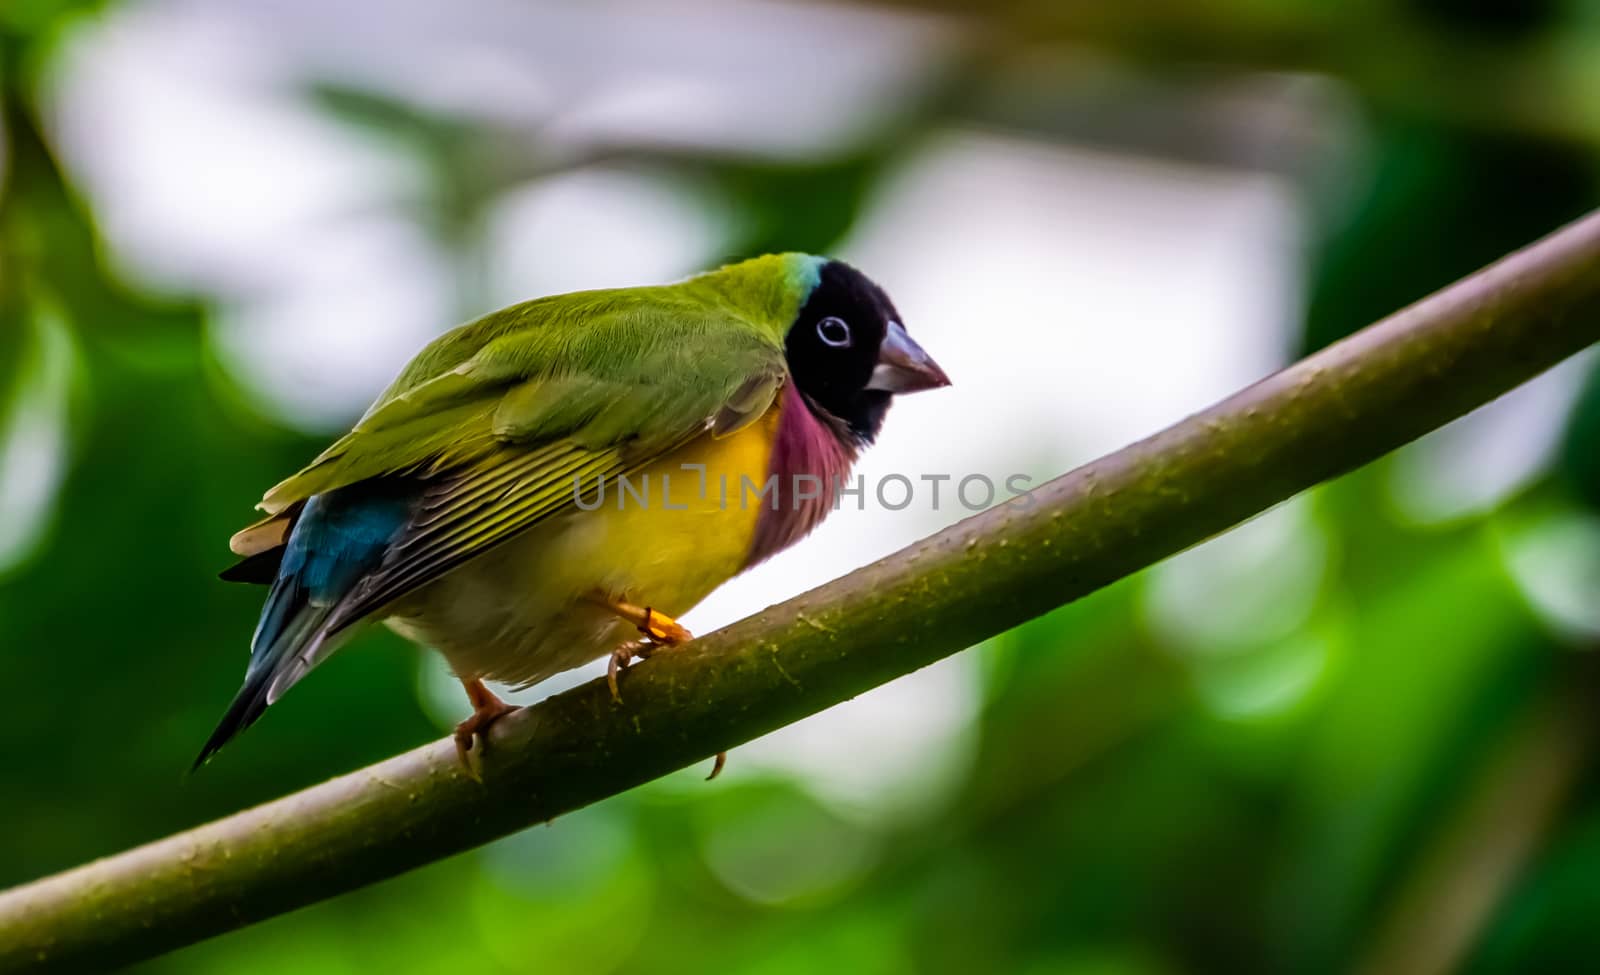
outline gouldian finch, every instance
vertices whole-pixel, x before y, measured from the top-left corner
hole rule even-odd
[[[590,291],[536,299],[501,310],[441,335],[412,360],[351,430],[298,473],[268,490],[259,506],[267,517],[233,536],[230,548],[243,559],[222,578],[270,584],[242,687],[196,761],[199,766],[334,651],[359,622],[377,621],[442,654],[465,688],[474,713],[455,728],[462,761],[491,723],[510,709],[483,682],[524,687],[611,654],[611,680],[631,656],[690,639],[676,619],[728,579],[799,541],[827,515],[859,452],[876,438],[894,395],[945,386],[946,374],[909,336],[886,293],[849,264],[792,252],[759,257],[663,286]]]

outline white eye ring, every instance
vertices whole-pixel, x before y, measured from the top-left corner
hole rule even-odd
[[[852,335],[849,325],[841,318],[834,316],[827,316],[818,321],[816,328],[818,336],[824,344],[837,348],[842,348],[850,346],[852,342]]]

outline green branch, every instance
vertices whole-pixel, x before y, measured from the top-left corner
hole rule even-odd
[[[1598,213],[1167,430],[1037,488],[1028,504],[1005,503],[856,572],[638,666],[624,675],[622,704],[613,703],[603,681],[591,682],[503,720],[494,730],[480,784],[463,775],[446,740],[220,821],[0,894],[0,971],[103,968],[134,961],[369,884],[593,803],[799,720],[1119,580],[1314,485],[1365,463],[1491,400],[1600,339],[1600,217]]]

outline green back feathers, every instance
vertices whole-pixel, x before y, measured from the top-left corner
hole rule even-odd
[[[268,491],[261,504],[269,519],[235,536],[233,550],[247,557],[280,543],[294,507],[316,495],[376,477],[402,475],[423,481],[413,519],[376,568],[343,600],[327,624],[333,633],[573,503],[577,484],[629,473],[696,437],[728,435],[765,414],[785,380],[784,336],[819,277],[821,259],[789,253],[753,259],[667,286],[584,292],[538,299],[504,309],[442,335],[416,357],[352,430],[301,471]]]
[[[475,359],[496,373],[531,377],[548,368],[569,368],[599,375],[645,369],[653,372],[699,349],[675,347],[677,339],[722,341],[743,334],[767,339],[781,349],[784,333],[817,281],[822,259],[800,253],[762,256],[668,285],[586,291],[540,298],[514,305],[447,332],[420,351],[375,403],[368,416],[392,400]]]
[[[423,349],[350,432],[299,473],[271,489],[260,506],[271,515],[320,492],[383,474],[441,470],[468,464],[506,444],[536,444],[566,437],[589,451],[623,445],[636,454],[652,454],[696,431],[732,404],[735,418],[760,416],[783,379],[782,336],[817,280],[821,259],[801,254],[766,255],[666,286],[601,290],[540,298],[504,309],[448,332]],[[719,434],[737,428],[736,420],[718,421]]]

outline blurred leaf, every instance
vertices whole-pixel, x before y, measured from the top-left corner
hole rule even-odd
[[[1561,451],[1560,467],[1565,479],[1572,486],[1581,502],[1592,509],[1600,510],[1600,364],[1598,362],[1587,378],[1583,391],[1571,412]]]
[[[880,179],[890,161],[885,150],[812,165],[748,162],[706,165],[706,175],[728,195],[743,231],[725,256],[731,259],[792,250],[825,254],[833,251],[861,214],[867,195]]]
[[[1384,888],[1406,874],[1416,832],[1425,831],[1455,799],[1463,767],[1493,739],[1505,713],[1513,713],[1549,657],[1520,596],[1473,532],[1403,540],[1391,530],[1390,553],[1407,552],[1408,567],[1377,586],[1347,591],[1346,646],[1340,648],[1334,663],[1336,679],[1321,695],[1324,708],[1295,776],[1296,838],[1291,844],[1283,934],[1298,971],[1332,971],[1345,964]],[[1362,562],[1347,559],[1342,572],[1350,579],[1362,578]],[[1347,492],[1377,481],[1377,473],[1359,474]]]
[[[0,7],[0,33],[8,32],[23,38],[42,36],[57,28],[69,17],[102,9],[108,5],[109,0],[6,0]]]
[[[1562,144],[1547,144],[1390,116],[1378,119],[1373,132],[1365,191],[1353,212],[1327,239],[1313,275],[1303,351],[1322,347],[1535,240],[1600,203],[1600,172],[1589,154]],[[1514,205],[1494,205],[1494,201],[1515,201]]]
[[[1464,975],[1515,975],[1526,972],[1586,971],[1600,952],[1600,927],[1594,923],[1600,909],[1600,814],[1596,813],[1595,783],[1592,776],[1582,803],[1583,811],[1546,847],[1518,894],[1505,905],[1496,924],[1491,925],[1472,963],[1464,969]]]

